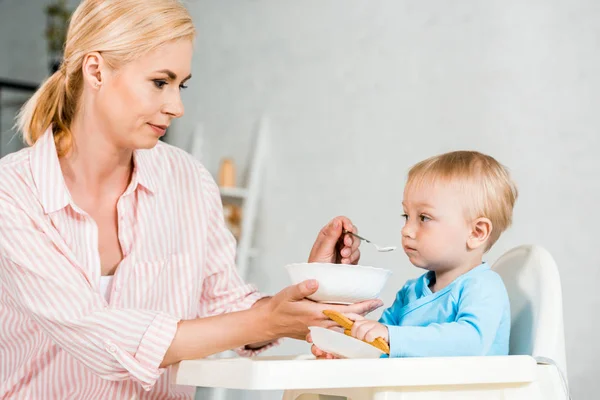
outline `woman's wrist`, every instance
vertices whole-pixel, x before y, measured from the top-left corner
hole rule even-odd
[[[161,368],[186,359],[198,359],[230,349],[239,348],[252,343],[258,344],[271,341],[275,339],[270,330],[266,329],[269,319],[268,311],[266,305],[268,301],[262,301],[257,306],[245,311],[234,312],[211,317],[180,321],[174,339],[166,353]]]
[[[266,342],[270,342],[280,338],[281,337],[276,328],[276,324],[273,318],[272,307],[272,296],[264,297],[255,302],[251,309],[249,311],[255,313],[254,318],[257,323],[257,327],[264,339],[259,343]]]

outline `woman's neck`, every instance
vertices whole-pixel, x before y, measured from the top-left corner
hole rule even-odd
[[[116,193],[122,194],[130,183],[133,167],[133,149],[119,149],[117,145],[111,142],[108,135],[104,134],[98,127],[99,125],[93,123],[93,119],[86,116],[84,123],[83,118],[76,118],[71,126],[71,130],[73,137],[73,145],[71,151],[64,157],[60,159],[60,163],[66,183],[70,190],[76,188],[94,196],[99,196],[103,194]]]

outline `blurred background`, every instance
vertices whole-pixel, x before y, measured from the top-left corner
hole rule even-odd
[[[170,128],[165,140],[190,152],[200,159],[217,179],[223,178],[223,159],[233,166],[234,183],[220,183],[245,189],[251,180],[258,119],[267,115],[270,128],[266,136],[259,184],[252,189],[254,226],[250,232],[241,232],[256,250],[248,257],[246,278],[267,293],[274,293],[290,283],[284,265],[305,260],[318,231],[334,215],[348,215],[365,236],[382,245],[399,244],[403,182],[410,165],[433,155],[451,150],[472,149],[488,153],[510,168],[520,190],[512,228],[501,237],[486,259],[491,263],[513,246],[534,242],[548,249],[559,265],[563,290],[569,379],[574,399],[594,399],[600,391],[600,346],[594,338],[600,328],[600,257],[596,252],[600,238],[600,132],[600,2],[593,0],[463,0],[459,1],[351,0],[236,0],[228,1],[186,0],[198,30],[192,80],[183,95],[187,114]],[[0,150],[3,155],[21,148],[23,140],[11,129],[18,107],[50,72],[58,56],[52,42],[64,23],[62,10],[74,9],[78,1],[0,0]],[[362,264],[392,269],[394,273],[381,296],[388,306],[405,280],[421,274],[400,251],[378,254],[368,245],[362,247]],[[294,354],[310,352],[307,343],[290,340],[267,354]],[[227,391],[230,399],[278,399],[282,393]]]

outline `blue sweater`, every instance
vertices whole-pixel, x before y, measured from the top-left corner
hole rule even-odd
[[[428,272],[417,279],[408,281],[398,293],[392,306],[385,311],[379,321],[388,326],[391,357],[479,356],[488,355],[507,355],[509,346],[510,324],[510,306],[506,289],[500,276],[485,263],[460,276],[449,285],[436,293],[432,293],[428,286],[435,276],[433,272]]]

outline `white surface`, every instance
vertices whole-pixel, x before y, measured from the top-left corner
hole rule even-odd
[[[320,327],[309,327],[313,343],[320,349],[331,354],[341,357],[351,359],[360,359],[379,358],[384,352],[369,344],[342,333]]]
[[[109,275],[111,276],[101,276],[100,279],[100,291],[108,303],[110,300],[110,298],[113,280],[114,280],[114,275]]]
[[[539,246],[524,245],[510,250],[491,266],[502,277],[510,298],[511,310],[510,354],[524,354],[546,358],[554,361],[566,375],[567,369],[565,351],[562,298],[561,282],[556,263],[548,251]]]
[[[414,387],[433,385],[437,386],[466,384],[471,385],[533,382],[536,378],[536,364],[532,357],[524,356],[486,357],[407,358],[383,359],[350,359],[316,360],[307,356],[277,358],[259,357],[252,359],[237,358],[229,359],[206,359],[183,361],[179,365],[175,380],[177,384],[235,389],[267,390],[288,389],[353,387],[405,386]]]
[[[332,388],[288,390],[284,392],[283,400],[294,400],[302,396],[301,400],[322,400],[328,396],[338,396],[354,400],[468,400],[569,400],[561,386],[557,370],[554,366],[542,365],[536,365],[536,379],[531,382],[510,382],[487,384],[481,384],[459,383],[450,385],[430,386],[405,386],[361,388]]]
[[[286,266],[292,284],[297,284],[308,279],[316,279],[320,285],[316,293],[308,297],[312,300],[325,303],[348,304],[378,298],[390,275],[391,271],[385,269],[366,266],[320,263],[295,263]]]

